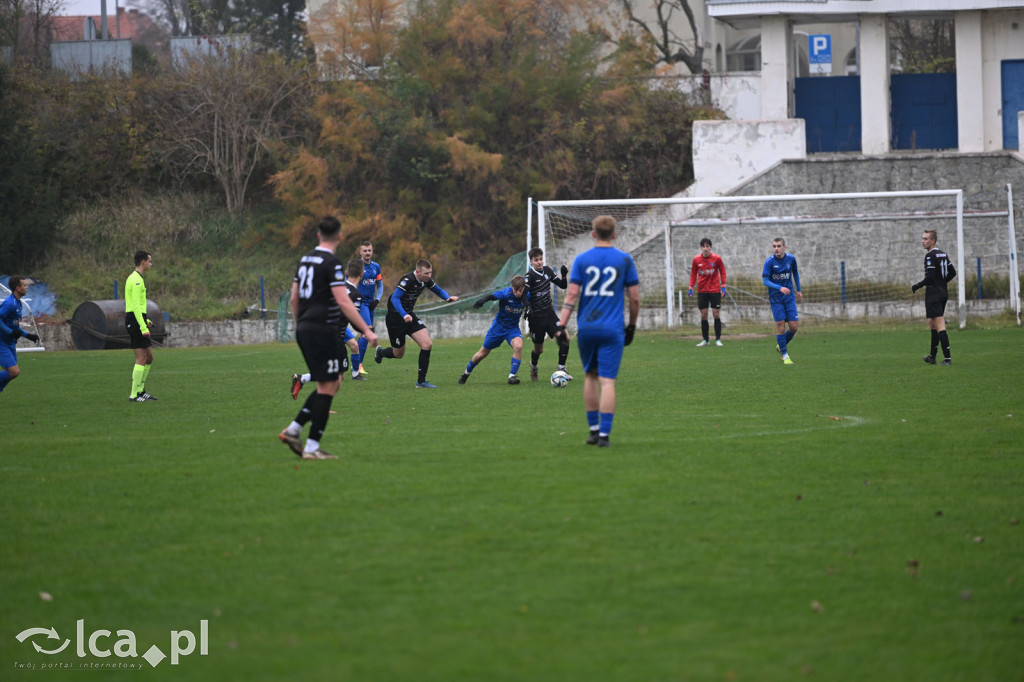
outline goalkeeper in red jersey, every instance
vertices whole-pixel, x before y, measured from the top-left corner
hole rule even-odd
[[[691,298],[694,293],[694,285],[697,285],[698,306],[701,316],[701,329],[703,340],[696,346],[703,347],[710,346],[708,312],[710,307],[714,318],[715,346],[722,346],[720,311],[722,297],[726,292],[726,270],[723,259],[719,255],[712,253],[712,241],[706,237],[700,241],[700,253],[693,259],[688,294]]]

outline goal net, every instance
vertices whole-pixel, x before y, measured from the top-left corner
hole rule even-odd
[[[30,306],[31,294],[22,299],[23,312],[23,316],[19,322],[19,326],[24,330],[41,336]],[[23,337],[17,341],[17,351],[22,352],[45,351],[41,341],[34,343]],[[4,285],[0,283],[0,301],[6,299],[11,293],[10,289]]]
[[[728,291],[721,308],[734,319],[771,319],[761,274],[774,238],[782,238],[798,262],[803,300],[800,309],[802,318],[844,319],[923,316],[923,293],[912,294],[909,285],[923,278],[922,231],[930,228],[938,231],[938,243],[956,265],[958,276],[951,287],[948,317],[958,315],[961,328],[966,324],[966,298],[985,295],[985,310],[1011,307],[1020,314],[1019,277],[1016,266],[1011,188],[974,195],[966,202],[961,190],[745,196],[588,201],[537,201],[537,245],[544,249],[546,262],[554,267],[571,263],[575,255],[592,246],[591,221],[599,215],[612,215],[618,223],[616,246],[632,254],[640,275],[641,305],[656,323],[671,327],[693,321],[697,299],[687,299],[691,265],[702,238],[708,237],[726,265]],[[532,230],[528,230],[528,248],[533,245]]]

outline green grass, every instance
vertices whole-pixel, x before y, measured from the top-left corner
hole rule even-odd
[[[338,461],[300,462],[275,437],[299,407],[287,394],[289,376],[302,365],[294,345],[158,350],[148,387],[159,402],[129,404],[129,351],[22,354],[22,374],[0,397],[4,441],[0,453],[0,596],[0,679],[22,679],[13,664],[143,661],[75,655],[75,622],[84,618],[85,631],[131,629],[141,655],[154,643],[168,654],[171,629],[198,632],[200,619],[209,620],[209,654],[144,667],[146,679],[233,680],[792,680],[1022,680],[1024,674],[1024,529],[1012,521],[1024,515],[1024,375],[1019,328],[953,331],[954,367],[925,366],[926,330],[801,330],[790,349],[796,365],[783,368],[769,338],[725,338],[726,347],[694,349],[695,337],[641,332],[624,360],[612,449],[587,447],[576,349],[569,366],[578,379],[560,391],[542,383],[507,387],[508,349],[493,352],[464,387],[454,383],[480,340],[436,342],[430,375],[438,390],[414,390],[416,353],[369,368],[369,382],[344,384],[323,443]],[[56,640],[14,638],[25,628],[51,626],[73,643],[58,656],[37,654],[30,642],[54,649]],[[122,679],[123,672],[93,671],[89,679]],[[544,374],[553,370],[554,346],[544,357]]]

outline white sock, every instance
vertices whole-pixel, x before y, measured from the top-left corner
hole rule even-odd
[[[307,439],[304,450],[305,452],[310,453],[316,452],[319,448],[319,442],[311,439]]]
[[[303,427],[294,421],[287,427],[286,432],[293,435],[300,435]]]
[[[308,383],[311,379],[311,375],[310,373],[306,373],[302,375],[301,374],[300,380],[302,384],[304,384]]]

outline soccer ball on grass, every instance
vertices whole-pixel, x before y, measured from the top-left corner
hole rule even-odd
[[[550,382],[553,387],[558,388],[566,386],[569,382],[569,375],[564,370],[558,370],[553,373],[550,378]]]

